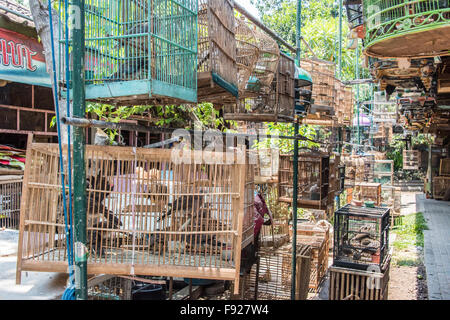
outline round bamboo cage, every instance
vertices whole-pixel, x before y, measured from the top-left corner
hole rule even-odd
[[[251,77],[252,85],[248,84],[247,88],[251,91],[259,91],[265,94],[270,93],[271,85],[277,71],[278,65],[280,58],[280,51],[278,45],[275,40],[270,37],[260,29],[254,28],[258,43],[259,54],[256,66],[254,69]]]
[[[258,60],[259,50],[256,35],[254,31],[250,27],[243,16],[239,18],[235,18],[236,24],[235,36],[236,40],[236,47],[237,51],[236,60],[238,68],[238,89],[240,93],[244,91],[251,75],[256,66]]]

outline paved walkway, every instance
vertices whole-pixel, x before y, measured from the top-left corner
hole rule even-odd
[[[428,294],[430,300],[450,300],[450,202],[427,199],[424,194],[416,194],[416,208],[417,212],[423,212],[429,229],[424,231],[424,247],[425,264],[427,276]]]
[[[18,231],[5,229],[7,230],[0,230],[0,300],[48,300],[57,299],[63,294],[67,279],[67,275],[59,273],[39,272],[22,272],[22,283],[17,286],[15,282],[16,276],[17,248],[18,238]]]

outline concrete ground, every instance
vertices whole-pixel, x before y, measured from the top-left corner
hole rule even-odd
[[[58,273],[34,272],[22,272],[22,281],[20,285],[15,285],[16,275],[17,250],[18,236],[18,231],[8,229],[0,230],[0,300],[47,300],[58,299],[64,291],[67,279],[67,275]]]
[[[429,300],[450,300],[450,202],[427,199],[424,194],[416,194],[417,212],[423,212],[425,218],[427,222],[428,230],[424,231],[424,256],[427,278]]]

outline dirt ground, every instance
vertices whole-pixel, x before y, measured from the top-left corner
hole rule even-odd
[[[391,265],[388,299],[391,300],[427,300],[428,297],[425,268],[423,265],[419,266],[401,266]]]

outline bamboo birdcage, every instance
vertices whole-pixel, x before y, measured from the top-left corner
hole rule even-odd
[[[418,170],[420,165],[420,151],[418,150],[408,150],[404,149],[403,152],[403,170]]]
[[[198,23],[198,60],[197,64],[198,80],[198,101],[206,101],[214,103],[222,103],[223,99],[235,99],[238,94],[238,82],[237,43],[236,26],[234,13],[233,2],[226,0],[199,0]]]
[[[246,300],[254,299],[261,300],[288,300],[291,296],[292,270],[292,251],[288,244],[276,250],[269,248],[261,248],[260,253],[259,264],[253,267],[250,273],[246,278]],[[297,246],[296,275],[296,291],[295,300],[307,300],[308,288],[310,276],[311,252],[311,246],[298,244]]]
[[[254,31],[248,24],[244,16],[235,18],[236,30],[236,40],[238,75],[238,89],[241,96],[247,86],[249,80],[258,60],[259,54],[259,49],[257,41],[257,37]]]
[[[298,163],[298,205],[303,208],[318,209],[326,209],[327,205],[327,199],[329,191],[329,173],[330,167],[329,160],[329,155],[321,153],[311,152],[299,154]],[[279,201],[283,202],[292,203],[293,187],[293,156],[288,154],[280,155],[279,168],[278,189]]]
[[[253,204],[253,168],[244,157],[235,152],[230,159],[225,153],[192,151],[181,158],[170,149],[147,149],[127,147],[111,147],[87,145],[85,154],[87,173],[87,236],[88,268],[92,274],[141,275],[169,276],[239,281],[241,250],[254,242]],[[58,148],[56,144],[33,143],[28,146],[22,201],[17,269],[19,280],[21,270],[67,272],[67,258],[62,205]]]
[[[194,0],[151,0],[90,0],[85,3],[84,17],[85,33],[85,76],[86,99],[96,101],[127,105],[132,104],[165,104],[197,101],[197,20],[198,2]],[[65,65],[70,62],[65,61],[65,31],[64,2],[58,1],[60,23],[59,27],[60,43],[59,71],[62,76],[61,92],[72,88],[72,84],[65,77]]]
[[[22,176],[0,176],[0,228],[15,229],[19,229],[20,207],[21,202],[20,202],[22,190]]]
[[[244,91],[242,96],[235,105],[230,105],[224,116],[225,119],[252,121],[255,122],[274,122],[279,121],[288,122],[292,121],[294,117],[295,91],[295,63],[291,56],[280,54],[277,71],[272,81],[269,93]]]
[[[268,35],[263,31],[255,26],[252,27],[256,36],[258,48],[258,59],[246,88],[246,91],[257,93],[268,94],[271,92],[271,85],[277,71],[280,55],[280,51],[278,45],[275,40]]]

